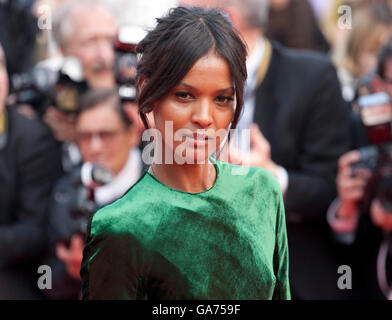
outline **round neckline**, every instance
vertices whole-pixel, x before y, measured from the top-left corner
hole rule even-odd
[[[201,195],[206,193],[209,192],[215,188],[220,178],[220,169],[217,163],[219,161],[215,159],[212,163],[215,169],[216,173],[216,178],[214,183],[210,188],[203,191],[194,193],[178,190],[171,187],[165,184],[159,180],[156,176],[151,173],[150,173],[148,169],[146,169],[145,173],[151,177],[151,178],[164,187],[164,188],[178,193],[190,195]]]

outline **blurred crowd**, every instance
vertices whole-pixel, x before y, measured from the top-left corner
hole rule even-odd
[[[176,5],[216,6],[224,10],[243,37],[248,47],[248,78],[245,90],[245,105],[238,129],[250,129],[250,142],[232,146],[229,160],[238,163],[246,156],[251,165],[263,167],[275,174],[281,186],[285,201],[290,260],[290,280],[293,299],[392,299],[392,267],[389,261],[392,255],[392,148],[391,139],[392,103],[392,0],[200,0],[158,1],[116,0],[0,0],[0,299],[80,299],[80,272],[87,222],[97,209],[121,197],[141,176],[148,165],[142,161],[144,127],[138,113],[135,81],[137,58],[135,48],[149,26],[140,16],[149,6],[162,13]],[[37,271],[40,265],[48,265],[51,271],[49,287],[41,288],[37,285],[40,275]],[[340,266],[349,266],[352,273],[343,275],[338,272]],[[343,289],[338,280],[346,276]]]

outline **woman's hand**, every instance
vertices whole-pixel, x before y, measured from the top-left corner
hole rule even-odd
[[[46,111],[43,118],[44,122],[51,128],[57,140],[63,142],[71,142],[75,141],[75,125],[76,119],[75,115],[69,115],[62,112],[51,106]]]
[[[373,223],[378,227],[388,232],[392,232],[392,213],[385,210],[381,204],[380,200],[377,198],[372,201],[372,202],[370,210],[371,218]]]

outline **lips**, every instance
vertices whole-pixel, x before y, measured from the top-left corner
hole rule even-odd
[[[190,135],[185,135],[186,138],[188,138],[198,141],[202,141],[211,140],[214,138],[205,134],[195,133],[194,133]]]
[[[203,134],[194,133],[190,135],[184,135],[188,141],[196,147],[199,147],[207,145],[208,141],[214,140],[213,139],[213,137]]]

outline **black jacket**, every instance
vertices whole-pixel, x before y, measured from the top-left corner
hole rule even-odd
[[[337,171],[337,164],[339,156],[349,150],[350,144],[348,111],[342,98],[340,86],[335,69],[327,56],[309,51],[303,51],[285,48],[277,43],[273,43],[272,58],[265,77],[256,92],[255,121],[271,145],[271,156],[273,161],[282,166],[288,171],[289,183],[285,198],[286,211],[296,213],[305,216],[319,217],[323,215],[336,194],[335,180]]]
[[[58,144],[53,138],[49,128],[34,120],[30,120],[21,115],[13,108],[6,108],[7,130],[7,141],[5,147],[0,152],[0,265],[7,266],[37,259],[46,245],[45,227],[49,197],[54,183],[62,175],[61,158],[61,150]]]

